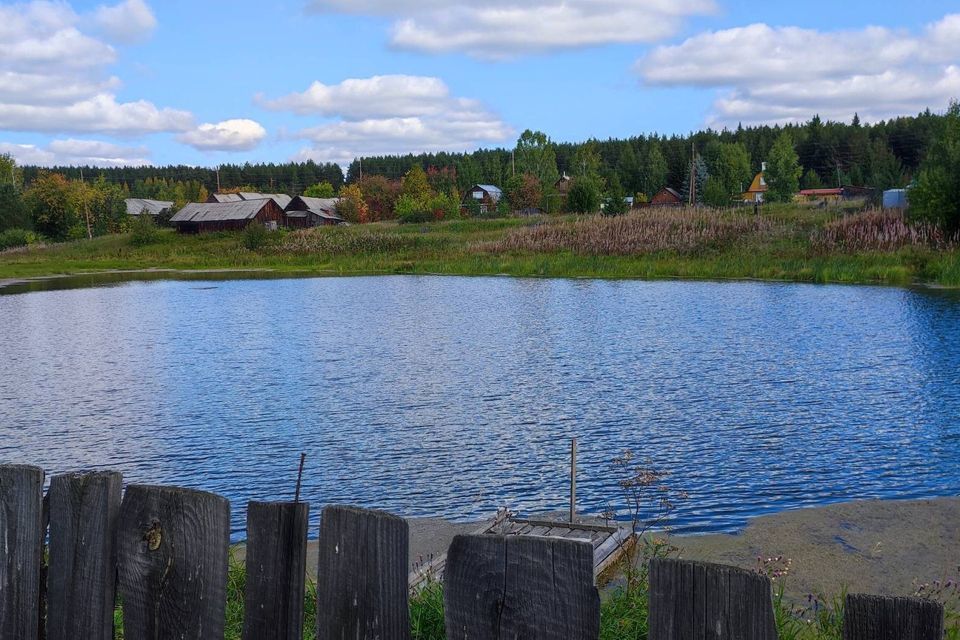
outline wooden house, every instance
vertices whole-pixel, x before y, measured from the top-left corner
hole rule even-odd
[[[661,207],[670,206],[681,206],[684,204],[684,200],[680,193],[669,187],[663,187],[652,197],[648,205]]]
[[[762,163],[761,171],[757,173],[748,189],[742,195],[742,201],[749,203],[760,203],[764,202],[764,194],[769,190],[765,180],[766,162]]]
[[[271,197],[265,199],[234,202],[188,203],[170,219],[172,223],[180,233],[198,233],[202,232],[242,230],[251,224],[261,224],[265,227],[275,229],[284,223],[284,211]]]
[[[285,209],[285,225],[289,228],[305,228],[318,226],[343,224],[345,220],[336,213],[339,198],[319,198],[303,196],[297,196],[292,199]]]
[[[461,204],[462,209],[470,209],[479,205],[479,214],[495,212],[503,195],[502,190],[494,185],[476,184],[466,191]]]

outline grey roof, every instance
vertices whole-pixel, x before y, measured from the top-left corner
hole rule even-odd
[[[340,199],[338,198],[322,198],[302,196],[299,196],[294,199],[299,199],[310,211],[335,211]]]
[[[335,209],[330,210],[326,209],[318,210],[314,209],[310,209],[309,212],[322,218],[327,219],[341,221],[345,220],[343,218],[336,214]]]
[[[478,184],[473,188],[479,188],[487,192],[495,201],[500,199],[502,195],[502,190],[498,187],[493,185],[483,184]]]
[[[679,192],[672,188],[668,187],[664,187],[664,191],[665,190],[678,199],[682,200],[683,198],[681,194]]]
[[[220,203],[189,203],[182,208],[171,218],[171,222],[198,222],[236,220],[244,220],[254,218],[266,204],[267,199]]]
[[[173,201],[164,201],[136,198],[125,199],[126,209],[128,215],[139,215],[144,211],[152,215],[158,215],[167,209],[173,208]]]
[[[237,195],[243,200],[257,200],[271,198],[284,210],[289,204],[292,198],[286,194],[273,193],[273,194],[253,192],[241,192]]]
[[[209,196],[219,203],[234,202],[238,202],[244,200],[239,194],[235,193],[215,193]]]

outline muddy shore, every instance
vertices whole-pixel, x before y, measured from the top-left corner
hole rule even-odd
[[[753,570],[759,557],[784,556],[792,561],[785,583],[788,594],[794,599],[805,598],[807,593],[831,596],[846,588],[852,591],[893,595],[912,595],[915,590],[915,582],[928,582],[946,577],[956,578],[960,572],[960,497],[905,501],[887,500],[858,501],[784,512],[752,519],[740,533],[672,537],[669,542],[680,548],[680,557],[734,565]],[[455,535],[475,531],[479,523],[455,523],[435,518],[410,518],[410,564],[426,561],[446,550]],[[308,568],[312,576],[316,572],[317,554],[316,541],[311,541],[308,548]],[[235,550],[236,557],[242,560],[244,551],[241,544]]]

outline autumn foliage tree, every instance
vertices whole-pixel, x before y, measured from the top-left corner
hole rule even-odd
[[[359,185],[355,184],[351,184],[343,187],[340,192],[340,197],[337,207],[337,213],[348,222],[359,223],[365,223],[370,221],[368,208]]]
[[[66,240],[72,229],[81,223],[79,210],[80,200],[75,195],[75,191],[71,183],[62,174],[45,172],[38,175],[24,195],[24,202],[33,221],[34,227],[41,234],[55,240]]]
[[[395,206],[401,190],[401,185],[399,181],[389,179],[380,175],[368,175],[358,182],[364,197],[365,202],[368,208],[369,217],[371,222],[393,219],[395,215]]]
[[[515,211],[526,209],[532,209],[540,207],[543,199],[543,190],[539,179],[535,176],[528,173],[511,177],[506,184],[506,196],[511,208]]]

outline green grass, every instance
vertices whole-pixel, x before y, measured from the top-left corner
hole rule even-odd
[[[501,250],[534,225],[549,229],[580,224],[580,230],[606,224],[572,217],[454,221],[423,224],[378,223],[341,228],[320,228],[307,233],[273,233],[254,249],[243,233],[217,233],[188,236],[161,228],[150,242],[127,234],[0,252],[0,278],[16,278],[126,270],[162,269],[183,270],[269,270],[278,274],[328,275],[391,274],[509,275],[518,276],[668,279],[757,279],[806,282],[866,283],[904,285],[919,282],[960,287],[960,250],[914,246],[891,251],[841,252],[822,253],[811,245],[811,234],[834,218],[830,213],[793,206],[767,207],[763,231],[730,233],[672,248],[677,239],[665,238],[655,251],[633,250],[605,253],[577,245],[576,232],[549,250]],[[711,214],[721,221],[743,213]],[[640,216],[662,215],[650,210]]]
[[[788,601],[784,595],[783,581],[774,583],[773,604],[778,635],[781,640],[842,640],[844,592],[829,599],[811,597],[800,605]],[[603,594],[601,601],[601,615],[600,640],[643,640],[647,639],[648,593],[645,573],[630,569],[622,585]],[[411,640],[443,640],[445,636],[443,590],[441,583],[431,582],[410,599]],[[237,640],[241,639],[244,611],[243,599],[245,576],[244,564],[231,560],[228,577],[225,640]],[[315,639],[317,586],[308,579],[304,602],[304,640]],[[948,605],[946,640],[960,640],[960,613]],[[115,614],[115,639],[123,640],[122,607],[117,607]]]

